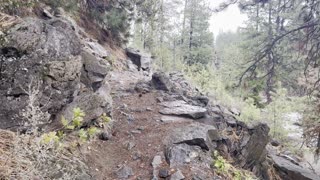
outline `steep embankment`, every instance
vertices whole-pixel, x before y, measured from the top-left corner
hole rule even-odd
[[[0,99],[3,104],[0,108],[0,129],[21,130],[25,133],[33,132],[39,125],[44,132],[56,130],[62,127],[61,118],[72,119],[75,108],[81,108],[85,113],[79,131],[94,127],[100,128],[101,132],[98,137],[84,145],[79,143],[73,149],[67,146],[67,151],[72,152],[67,157],[74,156],[79,158],[84,164],[66,160],[57,167],[44,161],[40,170],[50,170],[31,176],[40,179],[151,179],[168,178],[173,180],[188,179],[198,180],[244,178],[252,172],[255,176],[264,179],[319,179],[317,175],[275,153],[276,149],[269,145],[268,126],[264,124],[247,125],[239,121],[231,111],[221,106],[212,106],[209,99],[195,89],[178,72],[167,75],[163,73],[151,73],[151,58],[131,49],[127,50],[129,60],[123,60],[122,64],[128,67],[124,70],[112,69],[112,65],[108,60],[111,55],[103,46],[87,36],[85,32],[67,17],[48,15],[46,19],[30,18],[22,19],[5,33],[7,40],[1,48]],[[5,166],[5,161],[10,155],[11,148],[15,149],[20,144],[13,144],[9,141],[0,141],[0,145],[6,153],[0,155],[1,165]],[[101,124],[100,120],[107,115],[112,116],[113,121],[112,128]],[[0,133],[5,135],[1,139],[14,138],[11,133]],[[71,172],[85,175],[74,177],[65,175]],[[64,168],[75,164],[79,165],[69,169]],[[66,143],[73,138],[64,138]],[[7,177],[16,177],[10,173]],[[15,168],[15,162],[10,168]]]

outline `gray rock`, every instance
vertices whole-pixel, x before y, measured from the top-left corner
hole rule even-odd
[[[94,90],[96,90],[100,88],[101,87],[106,76],[110,70],[110,66],[106,60],[96,58],[95,56],[85,51],[81,53],[83,64],[83,68],[81,74],[81,82],[85,84],[86,86],[90,87]]]
[[[178,171],[171,175],[170,180],[181,180],[185,179],[185,177],[179,169]]]
[[[10,29],[6,37],[8,40],[4,47],[16,47],[19,51],[31,53],[31,56],[37,59],[39,58],[39,62],[43,61],[60,60],[67,60],[71,56],[79,55],[82,49],[78,38],[74,31],[73,27],[68,21],[56,18],[48,20],[47,21],[34,18],[27,18],[21,23]]]
[[[153,168],[153,179],[158,179],[157,176],[159,172],[158,171],[158,167],[162,164],[162,160],[160,155],[156,155],[158,156],[155,156],[151,164]]]
[[[206,107],[209,103],[209,98],[205,96],[194,96],[196,97],[191,97],[191,98],[195,103],[195,105],[200,105],[198,106]]]
[[[96,56],[96,57],[105,58],[109,56],[110,54],[103,46],[96,41],[86,41],[85,43],[85,47],[84,49],[88,52]]]
[[[129,150],[129,151],[133,149],[136,145],[134,142],[128,142],[126,145],[127,150]]]
[[[131,60],[127,60],[127,67],[129,71],[133,72],[137,72],[138,70],[138,66],[134,64],[133,63]]]
[[[126,166],[124,166],[117,171],[116,174],[119,179],[126,179],[134,175],[132,168],[129,167],[125,165]]]
[[[230,108],[229,110],[233,115],[240,116],[241,113],[238,109],[234,108]]]
[[[104,141],[108,141],[110,139],[110,135],[108,134],[109,133],[103,132],[99,134],[99,139]]]
[[[187,118],[172,116],[161,116],[161,122],[167,123],[178,122],[191,122],[192,120]]]
[[[28,18],[9,30],[6,37],[7,40],[0,52],[0,58],[2,62],[0,89],[0,99],[4,105],[0,107],[0,128],[16,130],[20,126],[24,125],[27,120],[33,119],[41,125],[41,121],[49,120],[51,115],[57,115],[64,105],[71,102],[76,94],[79,92],[80,84],[80,77],[82,65],[80,56],[81,47],[80,42],[70,24],[64,20],[58,19],[42,20],[34,18]],[[48,114],[48,116],[42,116],[42,114]],[[32,109],[37,111],[36,114]]]
[[[220,131],[216,129],[212,129],[208,131],[208,137],[210,141],[221,141],[223,139],[221,133],[222,132],[218,132]]]
[[[133,156],[132,154],[132,159],[135,160],[141,159],[142,157],[142,153],[138,151],[136,152],[134,152]]]
[[[185,165],[191,163],[191,162],[195,164],[197,163],[201,153],[203,153],[203,152],[200,147],[194,146],[190,146],[186,144],[180,144],[176,145],[170,146],[165,149],[165,154],[167,161],[170,165],[170,168],[180,167]]]
[[[232,127],[236,127],[238,123],[237,124],[237,119],[233,116],[228,114],[224,114],[224,118],[226,121],[227,125]]]
[[[152,166],[155,168],[157,168],[160,164],[161,166],[162,161],[161,158],[162,157],[158,155],[156,156],[155,156],[152,162]]]
[[[58,17],[64,17],[65,16],[65,12],[63,8],[61,7],[60,7],[56,9],[54,13],[55,16]]]
[[[250,169],[254,167],[256,165],[258,165],[266,159],[266,146],[269,142],[269,138],[268,134],[270,129],[269,128],[266,124],[260,124],[253,126],[253,127],[250,131],[250,135],[248,134],[243,136],[241,146],[240,144],[241,152],[241,157],[238,158],[239,163],[241,167]]]
[[[52,19],[54,16],[50,13],[48,9],[43,9],[43,11],[42,12],[45,17]]]
[[[173,129],[172,132],[170,132],[164,142],[167,145],[172,145],[172,144],[181,142],[189,140],[198,139],[202,139],[205,141],[207,141],[208,133],[209,130],[212,130],[217,129],[213,126],[207,125],[199,123],[193,123],[193,124],[182,126],[179,128]]]
[[[166,178],[170,176],[170,174],[168,170],[166,169],[160,169],[159,171],[159,175],[157,175],[161,178]]]
[[[157,180],[159,179],[155,176],[153,176],[151,180]]]
[[[280,157],[274,154],[270,154],[271,157],[274,163],[274,166],[281,178],[289,180],[319,180],[320,178],[320,177],[309,170],[300,166],[297,165],[282,157]]]
[[[131,130],[130,132],[133,134],[140,134],[143,133],[139,130]]]
[[[157,97],[157,102],[160,103],[164,101],[162,97]]]
[[[207,111],[207,109],[197,106],[193,106],[188,104],[184,101],[174,101],[170,102],[164,102],[160,104],[165,107],[159,111],[161,114],[170,115],[185,116],[190,117],[194,119],[198,119],[203,117],[206,115]]]
[[[134,90],[137,92],[142,93],[146,93],[150,91],[151,90],[150,85],[148,82],[140,81],[135,85]]]
[[[61,118],[63,115],[66,119],[71,120],[73,117],[73,109],[78,108],[85,112],[84,123],[85,124],[90,124],[92,120],[95,120],[102,116],[101,115],[105,113],[109,114],[111,113],[112,101],[110,97],[104,97],[102,93],[98,93],[101,91],[97,91],[96,93],[90,92],[83,93],[76,97],[72,103],[68,104],[62,112],[57,118]]]
[[[136,50],[132,48],[127,48],[126,51],[127,55],[133,63],[134,64],[137,66],[139,71],[141,70],[144,71],[150,71],[151,69],[151,64],[152,60],[151,55],[143,53],[142,53],[138,50]]]
[[[215,127],[198,123],[184,126],[180,127],[182,128],[173,129],[171,133],[170,132],[164,142],[165,146],[166,144],[165,153],[166,159],[170,166],[171,167],[179,167],[192,162],[193,165],[200,166],[206,166],[211,163],[212,159],[209,153],[205,153],[208,149],[210,142],[207,141],[207,134],[209,130],[215,129]]]
[[[204,180],[206,179],[197,175],[194,175],[192,178],[192,180]]]
[[[173,87],[173,85],[169,78],[165,73],[161,72],[157,72],[152,75],[152,81],[151,79],[152,85],[156,88],[154,89],[166,91],[171,91]]]
[[[270,143],[271,145],[276,147],[280,145],[280,142],[276,140],[272,140]]]

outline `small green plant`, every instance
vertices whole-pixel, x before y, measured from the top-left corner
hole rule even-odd
[[[88,137],[92,137],[96,135],[99,131],[98,128],[94,127],[90,127],[87,131]]]
[[[86,142],[91,138],[92,138],[101,131],[98,128],[93,126],[91,127],[86,128],[86,129],[82,128],[85,115],[86,115],[84,111],[77,107],[73,109],[73,116],[72,120],[67,120],[63,115],[61,118],[61,123],[63,127],[57,131],[50,132],[42,135],[42,138],[41,143],[44,144],[59,144],[61,140],[65,138],[68,134],[75,132],[79,138],[80,142],[81,143]],[[109,117],[105,114],[103,114],[100,118],[103,122],[103,124],[107,124],[111,122],[111,118]]]
[[[61,118],[61,122],[64,128],[68,129],[69,130],[73,130],[77,128],[80,128],[82,125],[85,115],[85,113],[79,108],[74,108],[73,111],[73,117],[72,121],[68,121],[63,115]]]
[[[219,155],[218,151],[214,151],[213,154],[213,158],[214,160],[213,165],[215,169],[216,167],[217,172],[223,174],[227,173],[229,171],[230,167],[230,166],[223,157]]]
[[[60,138],[57,134],[56,132],[48,132],[50,133],[46,133],[42,135],[41,143],[47,145],[52,143],[53,144],[58,144],[60,140]]]
[[[83,130],[85,129],[81,129],[78,131],[78,135],[79,137],[81,142],[86,142],[88,139],[88,135],[87,131]]]
[[[250,173],[244,170],[240,170],[235,167],[231,164],[224,158],[220,155],[219,155],[218,151],[214,151],[212,155],[213,161],[213,166],[217,173],[223,176],[228,179],[239,180],[251,180],[256,179]]]
[[[73,111],[74,118],[73,119],[72,123],[75,128],[80,128],[82,124],[84,116],[85,116],[85,113],[79,108],[75,108]]]
[[[110,117],[105,114],[107,113],[103,113],[101,117],[100,117],[103,121],[105,123],[110,123],[112,121]]]

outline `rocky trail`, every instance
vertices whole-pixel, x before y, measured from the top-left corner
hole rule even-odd
[[[178,169],[172,168],[166,161],[164,153],[165,148],[164,143],[165,138],[176,129],[192,124],[192,119],[184,117],[179,118],[175,116],[166,116],[159,113],[161,107],[160,102],[163,97],[163,93],[155,90],[148,90],[145,92],[135,88],[138,81],[151,79],[142,75],[137,71],[135,72],[115,72],[111,73],[110,84],[114,96],[113,101],[113,110],[112,114],[115,121],[113,125],[112,136],[109,140],[104,142],[98,141],[92,145],[92,151],[86,155],[90,163],[91,170],[95,174],[94,179],[119,179],[123,178],[134,179],[150,179],[150,177],[157,177],[160,170],[164,176],[168,176],[175,173]],[[185,168],[184,174],[188,175],[188,170]]]
[[[218,149],[231,159],[235,162],[241,162],[244,167],[250,167],[249,162],[260,168],[256,173],[263,179],[271,178],[269,172],[274,167],[263,167],[263,162],[259,160],[266,151],[266,145],[270,155],[263,161],[275,161],[279,166],[274,166],[285,173],[283,177],[290,179],[320,179],[315,175],[291,162],[290,159],[276,155],[274,146],[265,144],[267,140],[265,134],[268,129],[260,125],[255,126],[257,135],[250,134],[253,141],[249,148],[252,152],[246,152],[246,159],[236,158],[226,154],[230,153],[228,149],[234,145],[226,142],[235,137],[240,139],[241,135],[234,134],[235,127],[244,125],[237,121],[232,112],[219,106],[213,107],[208,106],[208,100],[204,97],[198,97],[201,101],[196,102],[181,95],[194,92],[187,92],[181,93],[181,88],[175,93],[157,89],[157,87],[170,86],[170,82],[177,77],[162,77],[160,82],[144,75],[137,68],[130,71],[112,72],[110,78],[111,93],[113,94],[113,110],[112,114],[114,121],[113,130],[107,141],[95,141],[86,157],[89,162],[89,166],[95,179],[170,179],[174,180],[185,179],[195,180],[202,179],[222,179],[227,178],[212,172],[212,151],[206,151],[212,148]],[[182,75],[173,73],[172,76],[184,77]],[[211,108],[211,116],[206,108]],[[159,86],[153,83],[159,83],[164,86]],[[177,84],[182,83],[180,78]],[[194,141],[189,145],[190,140]],[[178,110],[183,107],[181,112]]]
[[[88,170],[84,179],[107,180],[120,179],[145,180],[149,179],[192,180],[232,179],[236,172],[228,170],[218,173],[217,168],[213,167],[214,160],[212,152],[217,151],[234,169],[245,170],[259,179],[318,180],[319,176],[288,157],[282,157],[279,148],[271,145],[269,135],[269,127],[265,124],[260,123],[248,125],[238,120],[237,114],[227,108],[220,105],[213,105],[208,98],[188,83],[181,73],[172,73],[168,74],[160,72],[152,73],[152,57],[132,49],[120,50],[127,52],[123,59],[119,59],[116,63],[111,61],[111,55],[107,48],[91,37],[70,18],[60,12],[58,16],[46,15],[46,19],[32,18],[21,19],[6,32],[7,41],[0,50],[1,69],[0,74],[0,100],[4,105],[0,107],[0,128],[13,131],[28,132],[33,130],[35,124],[40,124],[40,120],[46,123],[42,131],[49,131],[61,127],[61,117],[72,119],[74,108],[80,108],[85,112],[83,125],[83,129],[99,124],[100,117],[107,113],[113,119],[111,128],[107,127],[101,128],[98,137],[91,141],[87,145],[80,147],[80,154]],[[11,147],[10,141],[0,141],[0,147]],[[44,167],[53,171],[58,166]],[[119,64],[120,68],[115,68],[115,64]],[[0,153],[0,161],[4,159]],[[74,168],[82,172],[84,169]]]

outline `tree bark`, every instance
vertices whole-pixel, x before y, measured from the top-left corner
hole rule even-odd
[[[274,73],[274,65],[275,58],[272,53],[272,51],[268,51],[268,56],[267,54],[268,62],[268,68],[267,66],[269,73],[268,71],[266,86],[266,91],[267,103],[269,104],[272,100],[271,93],[273,89],[274,81],[273,83]],[[269,28],[268,33],[268,43],[271,43],[272,41],[273,36],[272,19],[272,1],[269,1],[269,5],[268,20],[268,24]]]
[[[181,39],[181,43],[182,47],[184,43],[185,32],[186,26],[185,28],[186,24],[186,18],[187,12],[188,0],[185,0],[184,10],[183,21],[182,28]]]

